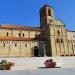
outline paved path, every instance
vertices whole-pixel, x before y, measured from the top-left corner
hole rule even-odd
[[[25,70],[38,69],[38,67],[44,67],[45,65],[44,66],[44,61],[48,59],[52,59],[57,62],[57,66],[60,66],[62,68],[75,68],[75,57],[23,57],[17,58],[19,57],[11,58],[13,57],[9,58],[0,58],[0,61],[3,59],[7,60],[11,62],[14,62],[15,64],[14,68],[13,66],[12,69],[13,70]]]
[[[34,70],[36,69],[30,70],[26,70],[12,71],[0,71],[0,75],[75,75],[75,69],[72,68],[68,69],[70,68],[66,69],[65,68],[63,69],[38,69]]]

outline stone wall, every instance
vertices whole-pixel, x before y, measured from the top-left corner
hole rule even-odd
[[[66,42],[68,42],[69,54],[71,55],[75,55],[75,32],[73,31],[67,31],[67,37],[68,41]]]
[[[34,56],[33,52],[34,50],[34,46],[41,47],[43,48],[43,45],[46,43],[42,41],[0,41],[0,56]],[[40,45],[40,43],[41,43],[41,44]],[[40,48],[40,50],[41,50],[41,49]]]
[[[17,37],[30,38],[35,38],[35,34],[39,35],[41,32],[40,31],[30,30],[26,30],[14,29],[4,29],[0,28],[0,37],[7,37],[7,33],[8,33],[8,37]]]

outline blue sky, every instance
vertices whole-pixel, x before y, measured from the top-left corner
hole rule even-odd
[[[75,30],[75,0],[0,0],[0,23],[4,24],[3,23],[15,24],[19,25],[34,26],[40,26],[39,11],[40,8],[46,3],[52,6],[53,6],[53,7],[55,11],[55,17],[59,18],[61,20],[65,23],[67,29],[71,30]]]

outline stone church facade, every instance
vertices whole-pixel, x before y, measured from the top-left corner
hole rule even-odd
[[[44,5],[40,10],[40,27],[35,27],[25,26],[21,26],[6,24],[0,24],[0,56],[6,56],[4,57],[8,56],[6,57],[10,56],[9,57],[13,56],[13,57],[17,56],[21,57],[22,56],[27,56],[31,57],[33,56],[37,57],[50,56],[75,56],[75,32],[73,31],[66,30],[65,25],[63,22],[58,19],[56,19],[54,15],[54,11],[53,7],[52,7],[48,5]]]

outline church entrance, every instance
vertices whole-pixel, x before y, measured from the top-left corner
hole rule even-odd
[[[39,50],[38,46],[34,46],[34,55],[35,57],[39,57]]]

